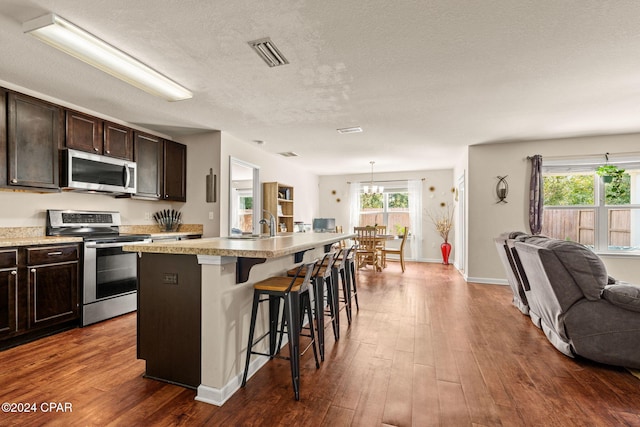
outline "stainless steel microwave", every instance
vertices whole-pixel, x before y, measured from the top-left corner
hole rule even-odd
[[[65,148],[62,152],[63,173],[61,186],[68,189],[114,193],[136,193],[137,187],[137,166],[135,162]]]

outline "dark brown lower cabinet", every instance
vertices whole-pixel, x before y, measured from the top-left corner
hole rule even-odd
[[[0,250],[0,339],[13,336],[18,332],[18,327],[17,310],[18,300],[17,249]]]
[[[79,318],[78,272],[79,268],[78,246],[56,246],[45,248],[28,248],[28,260],[36,260],[42,263],[28,266],[29,312],[29,328],[42,327]]]
[[[201,363],[201,268],[195,255],[184,255],[144,253],[138,260],[138,309],[137,313],[138,329],[138,358],[146,361],[145,376],[195,389],[200,385]]]
[[[64,244],[14,248],[0,251],[0,349],[5,348],[65,329],[79,325],[80,313],[79,308],[80,286],[79,280],[80,258],[80,246],[76,244]]]

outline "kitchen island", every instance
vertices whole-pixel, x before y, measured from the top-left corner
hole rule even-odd
[[[355,236],[347,233],[291,233],[270,237],[231,238],[225,237],[163,242],[125,246],[124,251],[139,252],[138,321],[138,358],[146,360],[145,376],[197,389],[197,400],[221,406],[240,387],[249,330],[254,283],[267,277],[285,274],[293,265],[318,258],[334,243]],[[260,368],[268,360],[265,356],[252,359],[250,374]],[[266,312],[256,327],[256,334],[268,327]]]

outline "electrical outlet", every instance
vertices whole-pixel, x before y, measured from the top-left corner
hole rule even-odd
[[[211,210],[208,214],[209,220],[213,220],[214,218],[214,212],[212,211]]]
[[[151,213],[149,212],[145,212],[144,217],[145,220],[151,220]]]

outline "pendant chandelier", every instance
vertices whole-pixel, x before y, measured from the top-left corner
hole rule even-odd
[[[364,193],[370,194],[374,194],[381,193],[384,191],[384,187],[380,186],[374,185],[373,178],[373,166],[375,163],[375,161],[370,161],[371,167],[371,175],[370,184],[368,185],[364,185],[363,188]]]

